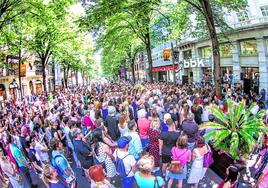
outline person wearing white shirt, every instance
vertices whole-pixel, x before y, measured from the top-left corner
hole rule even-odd
[[[117,158],[121,159],[123,162],[125,170],[126,176],[127,177],[122,177],[122,175],[120,173],[122,184],[122,188],[128,188],[133,187],[134,181],[135,181],[134,174],[134,173],[136,169],[136,161],[133,155],[131,155],[128,151],[129,141],[130,143],[131,138],[130,136],[126,137],[127,136],[122,136],[124,137],[119,138],[118,142],[117,140],[118,147],[119,148],[114,151],[113,155],[116,161],[118,160]]]

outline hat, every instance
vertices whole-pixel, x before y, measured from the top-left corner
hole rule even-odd
[[[129,144],[130,140],[131,142],[131,137],[129,136],[124,136],[120,138],[119,139],[117,142],[118,147],[121,148],[125,148],[126,145]]]

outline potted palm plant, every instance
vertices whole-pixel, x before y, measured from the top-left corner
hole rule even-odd
[[[227,100],[228,109],[228,113],[227,115],[222,112],[217,105],[212,105],[211,110],[212,114],[216,117],[217,121],[213,122],[209,122],[205,123],[200,126],[201,129],[208,129],[212,130],[204,135],[206,141],[210,141],[212,145],[213,149],[214,164],[210,167],[218,174],[224,178],[225,174],[225,170],[229,165],[235,161],[242,160],[248,158],[252,152],[254,147],[257,143],[257,140],[262,137],[262,133],[268,130],[263,122],[263,118],[265,115],[265,111],[261,110],[254,115],[250,112],[257,106],[254,102],[249,108],[246,109],[245,101],[240,102],[239,104],[236,104],[230,99]]]

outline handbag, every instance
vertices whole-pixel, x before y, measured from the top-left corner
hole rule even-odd
[[[208,168],[213,162],[214,164],[213,154],[207,144],[206,145],[206,146],[209,151],[204,155],[203,166],[203,167]]]
[[[184,170],[182,166],[180,161],[171,161],[171,163],[169,167],[169,171],[173,173],[181,174],[185,171]],[[188,150],[185,151],[185,152],[178,157],[178,159],[185,154]]]

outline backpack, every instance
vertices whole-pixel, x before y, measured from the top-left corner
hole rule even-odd
[[[59,157],[63,157],[61,155],[57,155],[51,158],[51,163],[53,167],[54,167],[57,172],[58,176],[62,176],[63,175],[62,171],[56,163],[56,159]]]
[[[118,172],[122,178],[124,178],[128,176],[132,169],[128,172],[128,175],[125,170],[125,166],[123,160],[125,158],[131,154],[128,154],[124,157],[122,159],[118,157],[117,153],[118,149],[116,152],[116,157],[117,155],[115,163],[116,167],[117,174]]]

